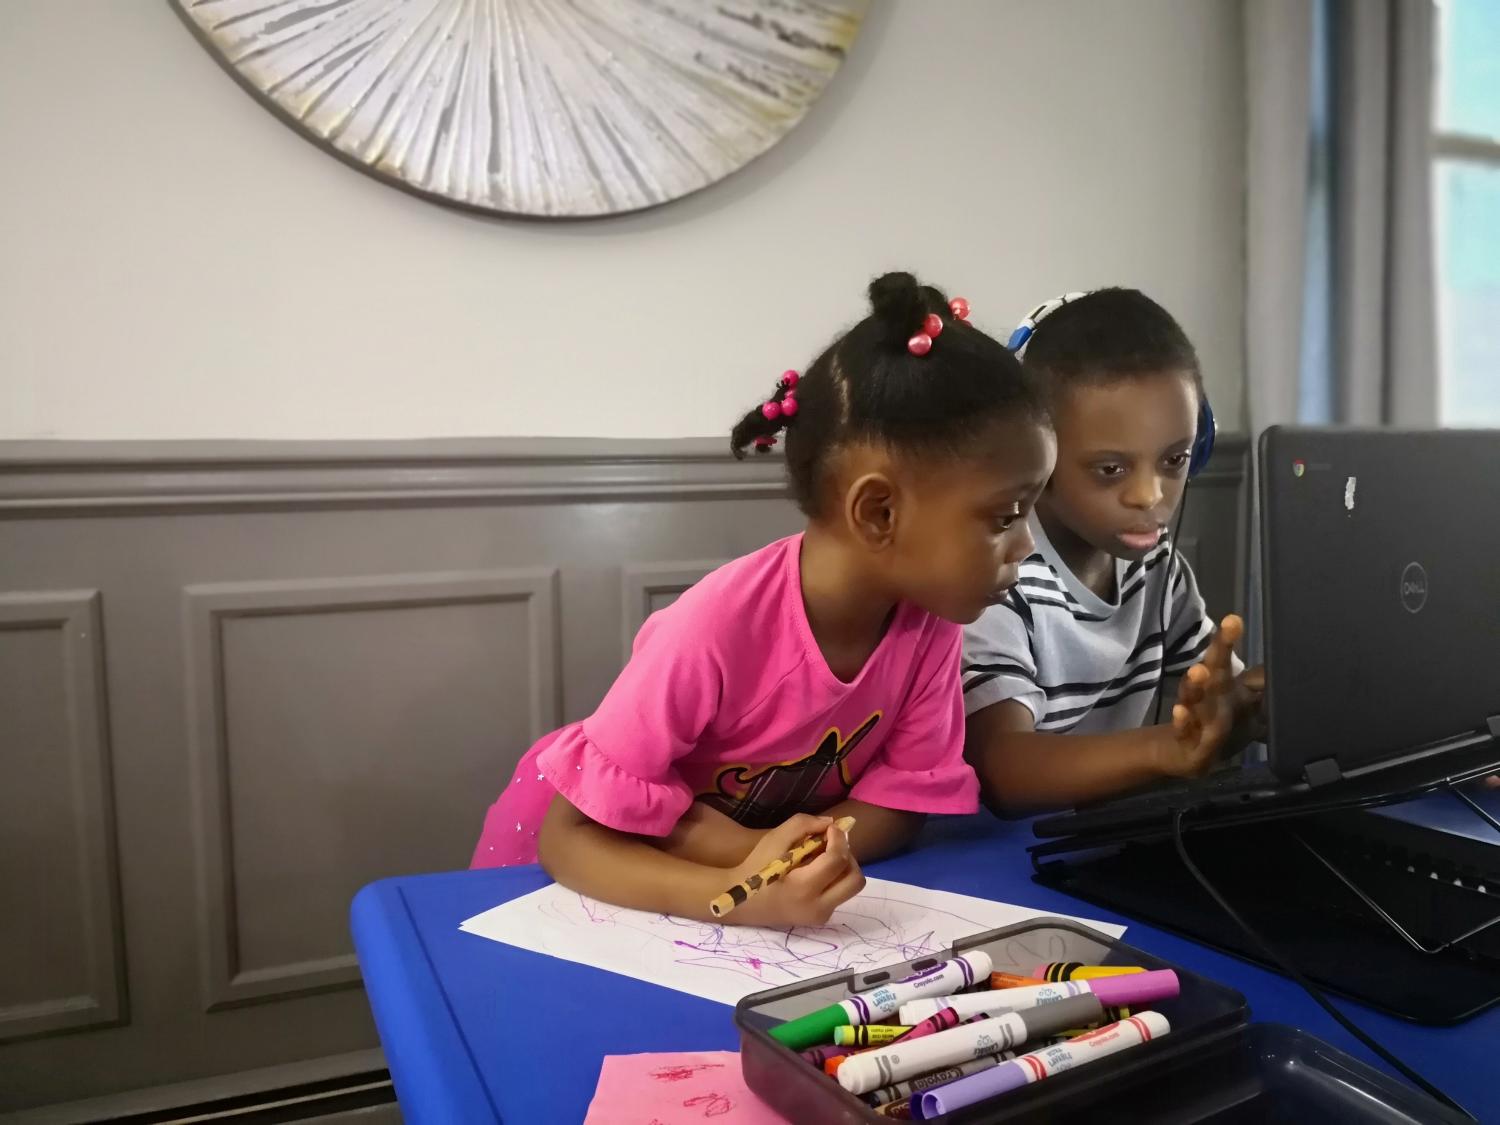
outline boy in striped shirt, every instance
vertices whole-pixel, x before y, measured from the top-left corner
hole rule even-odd
[[[1197,354],[1181,328],[1164,309],[1136,290],[1104,289],[1055,303],[1025,341],[1024,364],[1042,373],[1052,391],[1058,451],[1055,472],[1028,519],[1036,550],[1020,565],[1018,583],[965,632],[963,685],[967,723],[966,751],[991,809],[1010,811],[1063,807],[1106,798],[1158,780],[1196,775],[1248,739],[1264,686],[1263,670],[1245,671],[1232,650],[1243,624],[1231,615],[1216,633],[1186,559],[1170,550],[1166,532],[1183,494],[1202,390]],[[1158,682],[1180,675],[1169,722],[1153,722]]]

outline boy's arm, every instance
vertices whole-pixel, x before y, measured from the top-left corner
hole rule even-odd
[[[1164,744],[1173,742],[1169,724],[1110,733],[1078,735],[1035,733],[1033,715],[1028,707],[1010,699],[972,714],[968,719],[966,753],[979,778],[983,803],[999,815],[1018,815],[1044,809],[1075,806],[1136,788],[1165,777],[1162,763]]]
[[[1236,680],[1233,674],[1233,647],[1244,630],[1240,618],[1230,615],[1205,651],[1203,662],[1190,668],[1182,679],[1170,723],[1105,734],[1076,735],[1035,733],[1030,709],[1015,701],[1007,701],[971,714],[967,727],[966,753],[979,778],[984,802],[997,813],[1013,814],[1069,806],[1109,797],[1160,779],[1195,776],[1208,768],[1222,749],[1235,723]]]
[[[835,818],[851,816],[857,820],[850,832],[850,845],[856,859],[861,863],[869,863],[899,852],[908,846],[918,834],[926,818],[926,814],[888,808],[855,799],[848,799],[827,810],[823,815]]]

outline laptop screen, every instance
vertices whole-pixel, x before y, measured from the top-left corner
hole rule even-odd
[[[1333,760],[1341,772],[1409,754],[1417,748],[1481,728],[1500,711],[1500,431],[1394,431],[1275,428],[1262,435],[1260,449],[1262,558],[1271,765],[1280,776],[1300,779],[1309,764]]]

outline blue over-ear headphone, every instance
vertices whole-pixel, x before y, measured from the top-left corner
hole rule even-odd
[[[1216,439],[1216,421],[1205,391],[1199,395],[1199,406],[1195,437],[1190,451],[1187,475],[1190,479],[1198,475],[1210,459]],[[1019,358],[1023,358],[1026,347],[1040,322],[1061,307],[1086,295],[1082,292],[1071,292],[1040,304],[1023,319],[1010,336],[1006,346]]]

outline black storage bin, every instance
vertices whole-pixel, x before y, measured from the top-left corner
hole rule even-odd
[[[1171,1034],[935,1120],[955,1125],[1033,1121],[1141,1123],[1249,1123],[1328,1120],[1345,1125],[1458,1125],[1464,1118],[1318,1039],[1279,1025],[1251,1025],[1243,994],[1065,918],[1040,918],[955,942],[950,951],[864,973],[835,974],[746,996],[735,1008],[746,1084],[768,1105],[797,1125],[884,1125],[888,1120],[767,1034],[773,1026],[969,950],[984,949],[997,971],[1025,974],[1042,962],[1065,961],[1175,970],[1182,985],[1179,997],[1151,1005],[1171,1022]]]

